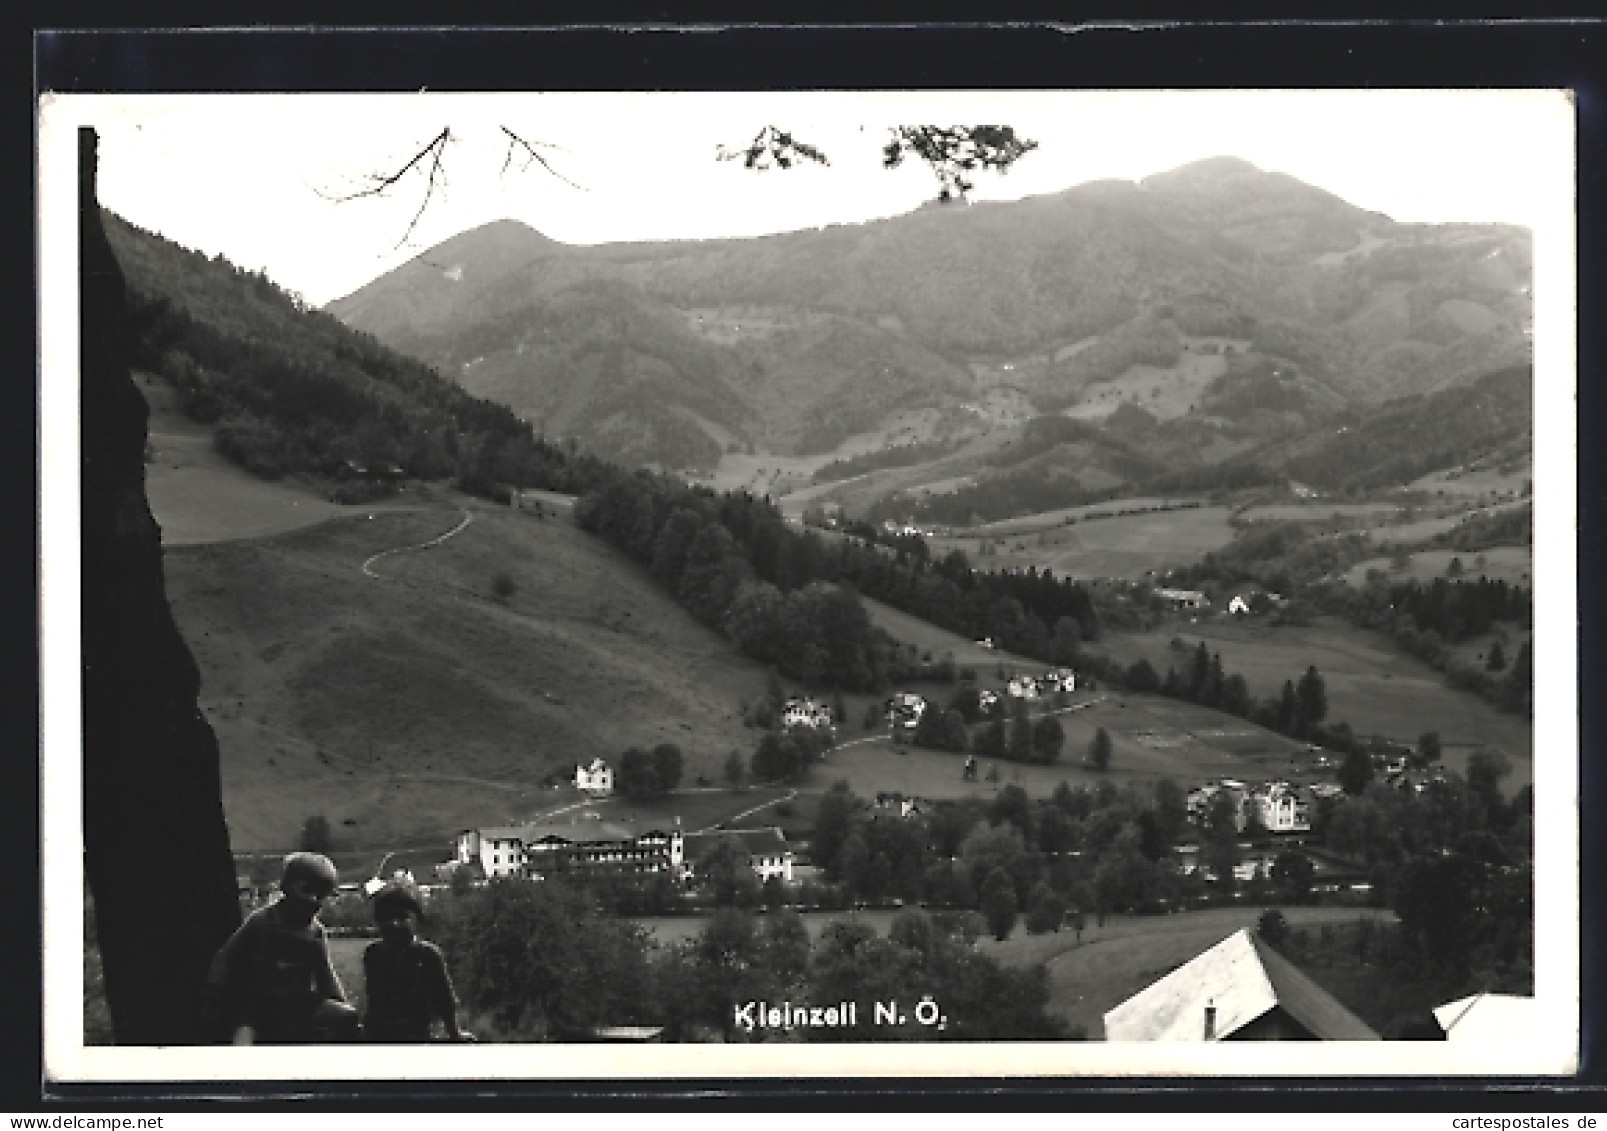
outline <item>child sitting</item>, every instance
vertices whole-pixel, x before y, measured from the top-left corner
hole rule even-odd
[[[326,932],[315,916],[337,889],[337,872],[330,859],[314,853],[293,853],[284,861],[280,899],[250,915],[218,952],[209,971],[208,988],[212,1012],[234,1044],[271,1043],[318,1043],[358,1039],[359,1015],[347,1000],[330,960]]]
[[[448,1038],[455,1041],[474,1041],[473,1035],[459,1028],[456,1015],[457,1003],[443,955],[433,943],[416,937],[423,910],[419,897],[406,885],[392,883],[377,893],[373,900],[373,911],[382,939],[367,947],[363,955],[367,1003],[363,1024],[366,1040],[387,1043],[411,1043],[431,1040],[433,1022],[441,1020]]]

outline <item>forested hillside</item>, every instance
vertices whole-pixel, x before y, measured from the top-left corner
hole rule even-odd
[[[504,405],[470,395],[422,363],[399,354],[283,291],[265,276],[183,248],[106,213],[109,239],[128,280],[130,350],[137,367],[155,372],[173,384],[186,414],[213,427],[216,446],[237,462],[264,478],[298,475],[334,478],[355,468],[432,479],[455,477],[471,488],[485,489],[494,482],[540,485],[565,490],[582,489],[603,471],[593,460],[575,458],[540,439]]]

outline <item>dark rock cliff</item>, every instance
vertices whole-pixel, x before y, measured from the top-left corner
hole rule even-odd
[[[199,671],[175,623],[165,594],[160,531],[146,503],[143,460],[148,410],[131,377],[126,356],[124,279],[102,228],[96,193],[97,136],[92,129],[80,132],[82,661],[83,665],[83,815],[86,877],[92,894],[115,1038],[121,1044],[180,1044],[198,1041],[205,971],[212,955],[239,922],[233,865],[223,813],[217,742],[197,703]]]

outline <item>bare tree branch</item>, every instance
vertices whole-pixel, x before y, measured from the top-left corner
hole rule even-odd
[[[444,157],[447,145],[455,140],[449,127],[445,127],[400,168],[390,174],[370,173],[364,180],[364,187],[344,195],[330,195],[320,191],[319,195],[336,203],[343,203],[363,198],[383,196],[411,173],[422,168],[426,178],[425,195],[401,238],[395,246],[399,248],[407,243],[437,191],[443,190],[447,184]]]
[[[527,170],[532,161],[539,163],[549,174],[580,191],[588,191],[582,186],[572,181],[560,173],[536,150],[537,146],[550,149],[561,149],[561,147],[539,141],[532,143],[505,126],[500,126],[502,132],[509,138],[508,147],[499,176],[504,175],[517,154],[521,149],[526,156],[520,172]]]

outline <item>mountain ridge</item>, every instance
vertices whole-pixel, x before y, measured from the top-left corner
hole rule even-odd
[[[738,239],[663,241],[585,246],[561,244],[516,221],[498,221],[456,236],[325,308],[345,322],[429,363],[473,393],[509,403],[546,433],[574,439],[609,459],[706,469],[734,450],[800,454],[828,450],[912,405],[953,409],[1003,383],[1017,389],[1042,413],[1071,409],[1139,365],[1170,365],[1190,339],[1213,335],[1243,339],[1246,350],[1294,368],[1323,401],[1363,404],[1464,384],[1526,358],[1531,250],[1528,232],[1508,225],[1405,225],[1281,173],[1266,172],[1239,158],[1212,158],[1134,181],[1097,181],[1018,201],[922,208],[896,217]],[[554,337],[548,314],[600,280],[615,284],[617,364],[576,364],[608,335],[595,322],[578,337]],[[595,386],[560,413],[548,403],[558,380]],[[864,354],[899,355],[898,379],[886,388]],[[846,345],[825,361],[809,359],[827,322]],[[631,329],[651,316],[659,327],[646,362]],[[638,391],[632,406],[594,388],[610,383]],[[707,412],[710,395],[726,403],[717,419]]]

